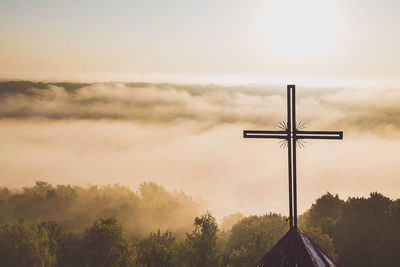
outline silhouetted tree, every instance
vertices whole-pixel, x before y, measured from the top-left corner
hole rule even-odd
[[[399,233],[392,232],[392,219],[389,212],[391,202],[390,199],[378,193],[371,193],[370,198],[349,198],[346,202],[343,208],[341,218],[337,224],[335,242],[339,254],[340,266],[394,266],[398,265],[398,257],[388,253],[391,249],[386,244],[395,238],[398,242]],[[400,251],[397,245],[397,256]]]
[[[339,258],[338,261],[339,265],[344,267],[361,266],[398,266],[398,260],[396,255],[400,255],[400,248],[397,244],[400,239],[400,211],[399,200],[393,201],[379,193],[371,193],[369,198],[350,198],[345,202],[339,199],[337,195],[334,196],[328,193],[318,199],[311,209],[307,212],[305,225],[312,225],[321,229],[321,233],[328,234],[332,237],[335,250]]]
[[[337,194],[333,195],[329,192],[317,199],[308,212],[308,217],[306,221],[306,227],[312,227],[321,228],[322,232],[328,234],[332,237],[335,237],[336,231],[335,226],[341,215],[343,206],[345,202],[339,198]]]

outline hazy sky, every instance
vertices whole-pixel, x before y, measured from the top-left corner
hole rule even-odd
[[[251,0],[216,0],[193,1],[189,0],[107,1],[35,1],[3,0],[0,4],[0,78],[97,80],[132,80],[190,82],[197,81],[246,82],[275,81],[284,83],[288,80],[298,83],[311,78],[329,80],[364,80],[397,81],[400,73],[400,34],[398,10],[400,10],[400,2],[393,0],[378,1],[366,0]]]

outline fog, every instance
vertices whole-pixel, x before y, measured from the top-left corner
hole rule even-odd
[[[119,183],[135,190],[141,182],[154,182],[169,190],[182,190],[207,207],[219,218],[239,211],[245,215],[269,212],[287,213],[287,166],[286,150],[280,148],[275,140],[242,139],[242,129],[277,129],[278,122],[286,119],[286,85],[272,86],[239,86],[154,84],[138,83],[95,83],[91,84],[12,82],[2,82],[0,87],[0,157],[1,185],[15,187],[34,184],[37,179],[57,184],[69,184],[85,186],[89,184],[101,185]],[[297,87],[297,119],[306,123],[306,130],[344,130],[344,140],[307,141],[306,147],[298,151],[298,174],[299,208],[301,212],[309,208],[313,200],[328,191],[339,194],[343,198],[350,196],[365,196],[374,190],[398,199],[400,183],[395,171],[398,164],[400,113],[400,90],[394,89],[375,90],[351,88],[307,88]]]

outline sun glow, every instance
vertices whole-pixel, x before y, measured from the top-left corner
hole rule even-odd
[[[323,53],[329,53],[329,48],[334,46],[336,37],[340,27],[340,20],[338,10],[333,0],[304,0],[300,1],[294,0],[269,0],[266,6],[266,35],[268,46],[276,52],[281,57],[287,56],[291,58],[316,57]]]

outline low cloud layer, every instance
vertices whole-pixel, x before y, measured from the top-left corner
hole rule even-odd
[[[264,94],[248,93],[232,88],[226,88],[214,86],[183,86],[164,84],[125,84],[119,83],[87,84],[77,88],[70,89],[68,85],[56,84],[44,84],[40,88],[34,84],[29,84],[18,92],[13,91],[13,83],[3,84],[0,113],[1,118],[44,118],[53,120],[62,119],[79,119],[92,120],[96,119],[119,120],[128,120],[135,123],[158,124],[173,124],[185,121],[194,121],[204,123],[225,123],[248,122],[256,124],[261,123],[267,123],[276,116],[277,105],[281,104],[282,98],[274,93]]]
[[[55,83],[3,82],[0,86],[0,119],[18,119],[41,118],[52,120],[68,119],[128,121],[141,124],[156,124],[162,126],[187,122],[201,123],[203,125],[215,125],[225,123],[231,124],[238,123],[256,127],[276,127],[279,121],[285,120],[286,103],[285,88],[279,88],[275,86],[258,87],[244,86],[217,86],[129,83],[99,83],[89,84]],[[400,90],[375,90],[344,88],[298,88],[298,119],[315,128],[331,129],[337,128],[382,134],[389,130],[400,128]]]

